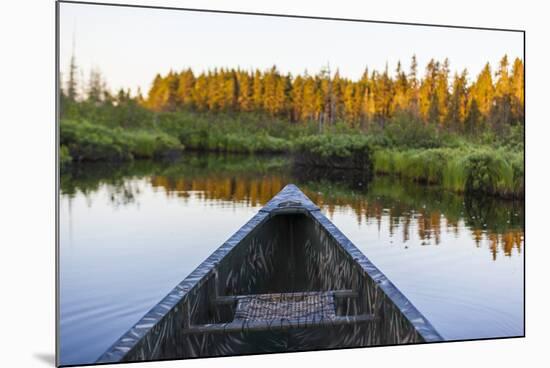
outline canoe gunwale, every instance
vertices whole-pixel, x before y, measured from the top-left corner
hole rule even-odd
[[[210,277],[214,276],[217,264],[255,228],[266,222],[269,218],[269,213],[260,211],[254,216],[215,251],[182,281],[174,288],[156,305],[148,312],[132,327],[124,334],[104,353],[99,357],[96,363],[109,363],[122,361],[127,354],[137,345],[139,341],[149,333],[153,327],[163,320],[166,316],[176,308],[176,313],[178,305],[183,304],[190,297],[190,293],[204,284]]]
[[[336,240],[343,248],[342,250],[352,257],[355,263],[361,268],[361,272],[367,277],[371,278],[397,308],[414,327],[422,337],[426,343],[444,341],[443,337],[439,334],[431,324],[397,287],[349,240],[337,227],[320,212],[310,212],[311,216],[315,217],[321,224]]]
[[[255,229],[276,215],[303,214],[318,222],[324,229],[340,245],[339,249],[351,257],[364,276],[371,278],[390,300],[412,325],[425,342],[432,342],[443,341],[443,339],[431,324],[379,269],[324,215],[316,205],[300,191],[298,187],[292,184],[288,184],[247,222],[205,260],[125,333],[99,357],[96,363],[111,363],[123,361],[125,356],[132,351],[140,341],[171,313],[178,313],[178,308],[181,308],[195,290],[197,290],[215,275],[218,263]],[[278,206],[282,203],[290,203],[290,205]]]

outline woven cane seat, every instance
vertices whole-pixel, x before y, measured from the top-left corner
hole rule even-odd
[[[328,292],[308,292],[306,293],[261,294],[246,296],[238,300],[235,315],[235,320],[248,321],[298,320],[310,321],[329,320],[336,318],[335,309],[335,303],[333,294]]]
[[[336,298],[356,298],[358,293],[348,290],[332,291],[289,293],[259,294],[228,296],[217,297],[213,303],[217,305],[228,304],[236,304],[234,317],[231,322],[210,324],[194,325],[190,323],[184,330],[185,334],[198,333],[221,333],[248,332],[272,330],[284,330],[300,328],[324,328],[339,325],[347,325],[361,323],[368,323],[373,321],[377,318],[371,314],[365,314],[350,316],[340,316],[336,314]]]

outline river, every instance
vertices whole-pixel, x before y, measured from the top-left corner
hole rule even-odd
[[[60,309],[61,363],[65,365],[91,363],[142,316],[288,183],[296,183],[373,263],[377,265],[429,320],[445,339],[473,339],[523,335],[524,297],[524,202],[466,197],[432,187],[388,177],[377,177],[370,181],[353,173],[292,168],[285,156],[255,156],[190,155],[173,162],[138,161],[119,165],[100,163],[79,164],[61,176],[59,285]]]

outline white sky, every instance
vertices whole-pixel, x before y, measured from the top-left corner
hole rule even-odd
[[[419,74],[423,75],[426,64],[432,58],[442,61],[445,57],[449,58],[452,71],[468,68],[471,77],[475,77],[487,61],[494,67],[503,55],[507,54],[511,60],[523,55],[523,33],[516,32],[477,30],[354,22],[227,14],[60,3],[60,65],[64,78],[67,73],[74,35],[76,60],[86,80],[91,67],[100,68],[110,89],[131,88],[134,92],[139,85],[146,94],[156,73],[166,74],[170,69],[179,71],[190,66],[195,72],[217,67],[268,68],[275,64],[283,72],[316,74],[324,65],[330,64],[332,70],[339,68],[341,76],[358,79],[366,67],[382,71],[388,62],[390,71],[394,72],[398,59],[408,71],[412,54],[416,54],[419,66]]]

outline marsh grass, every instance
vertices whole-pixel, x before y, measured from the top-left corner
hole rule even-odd
[[[445,148],[422,150],[410,150],[400,151],[384,149],[377,150],[374,154],[374,169],[375,173],[395,175],[419,182],[442,185],[445,189],[465,193],[483,193],[505,197],[520,197],[524,195],[523,177],[524,173],[523,156],[520,152],[505,153],[500,150],[483,147],[469,149],[459,148],[455,149]]]

